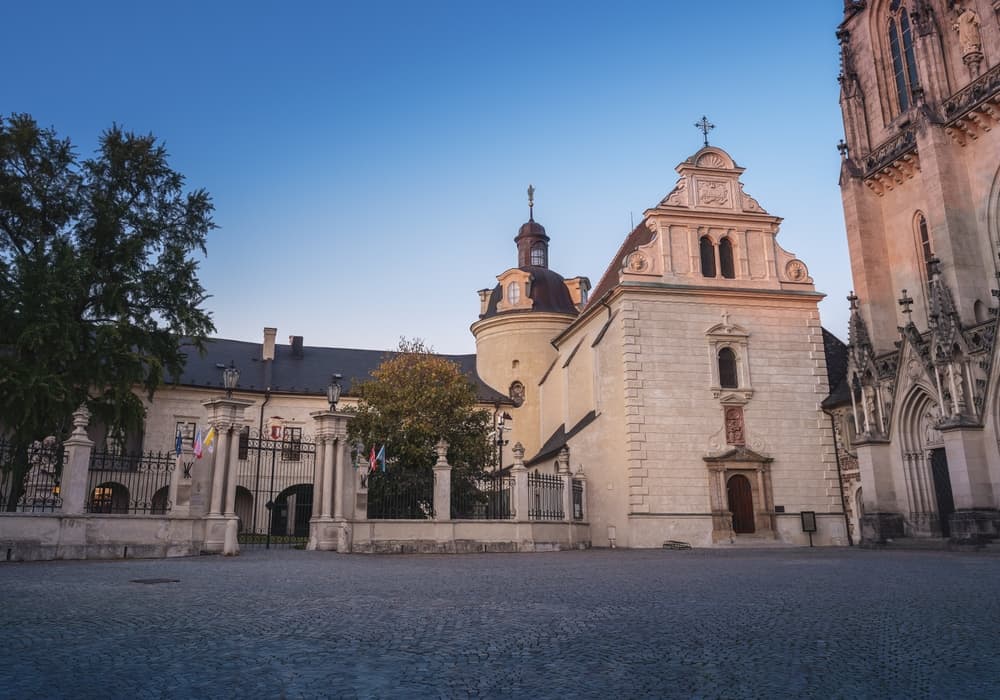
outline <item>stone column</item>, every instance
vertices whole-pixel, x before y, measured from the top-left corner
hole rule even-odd
[[[81,406],[73,415],[74,428],[71,435],[64,443],[67,454],[60,481],[60,495],[62,499],[61,513],[68,515],[75,515],[84,513],[88,487],[90,459],[94,443],[88,437],[86,431],[89,422],[90,414],[86,406]]]
[[[324,454],[322,476],[322,491],[320,517],[324,520],[329,520],[331,517],[331,506],[334,495],[334,474],[337,444],[337,440],[335,436],[331,434],[326,434],[323,439],[324,443]]]
[[[861,476],[864,499],[863,507],[864,513],[861,519],[862,543],[875,543],[904,536],[904,525],[893,477],[889,442],[884,440],[874,439],[857,443],[858,465]]]
[[[514,519],[518,522],[528,522],[530,509],[528,483],[528,473],[523,460],[525,449],[521,443],[517,442],[512,449],[513,458],[512,475],[514,479],[513,500]]]
[[[314,458],[313,479],[313,495],[310,522],[310,531],[309,540],[306,546],[307,550],[314,550],[318,549],[317,535],[318,529],[313,525],[319,520],[322,501],[323,473],[323,468],[326,446],[322,438],[316,437],[316,453]]]
[[[217,436],[217,447],[211,465],[211,486],[209,511],[206,517],[204,548],[205,552],[222,553],[229,556],[239,554],[238,540],[238,519],[235,513],[236,463],[239,454],[232,444],[234,428],[242,422],[246,410],[254,402],[222,397],[202,402],[209,414],[209,423],[215,428]]]
[[[589,521],[589,515],[587,499],[588,496],[587,481],[581,465],[574,476],[573,479],[581,484],[581,521]]]
[[[449,445],[444,439],[440,439],[434,448],[437,454],[437,461],[433,468],[434,478],[434,490],[433,494],[434,508],[434,520],[439,521],[450,521],[451,491],[451,467],[447,460],[447,452]]]

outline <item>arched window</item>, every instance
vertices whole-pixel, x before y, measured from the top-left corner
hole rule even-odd
[[[727,237],[721,240],[719,246],[719,258],[721,277],[728,279],[735,279],[735,273],[733,255],[733,248],[730,239]]]
[[[718,354],[718,363],[720,386],[723,388],[738,388],[738,378],[736,356],[734,352],[731,348],[726,347],[721,349]]]
[[[906,112],[913,103],[914,92],[918,89],[919,84],[910,23],[906,9],[899,8],[899,1],[892,3],[891,10],[895,12],[895,16],[890,17],[888,27],[889,45],[891,56],[892,68],[900,112]]]
[[[923,214],[919,214],[917,222],[917,231],[926,281],[930,281],[932,274],[932,261],[934,257],[933,249],[930,238],[928,226],[925,218]]]
[[[508,284],[507,291],[507,297],[509,304],[514,305],[518,304],[520,297],[520,283],[515,281]]]
[[[533,266],[538,266],[542,267],[546,266],[546,256],[545,245],[538,243],[531,248],[530,255],[530,264]]]
[[[701,272],[704,277],[716,277],[715,252],[714,246],[711,240],[707,236],[700,239],[700,248]]]

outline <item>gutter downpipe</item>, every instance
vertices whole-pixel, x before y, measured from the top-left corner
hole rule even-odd
[[[844,493],[844,486],[841,463],[839,456],[839,448],[836,435],[834,415],[825,409],[821,409],[830,419],[831,431],[833,439],[840,497],[845,524],[845,528],[849,546],[854,546],[853,538],[851,534],[850,523],[846,505],[846,501]]]

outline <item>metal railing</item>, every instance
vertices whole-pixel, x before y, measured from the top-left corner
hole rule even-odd
[[[0,512],[51,512],[61,509],[60,480],[65,454],[63,447],[52,439],[34,442],[28,447],[20,468],[16,465],[19,460],[13,442],[0,437]]]
[[[169,499],[169,487],[171,476],[176,464],[176,456],[170,453],[147,453],[132,455],[121,454],[115,451],[96,451],[91,454],[85,510],[90,513],[117,514],[166,514],[173,506]]]
[[[514,483],[513,476],[487,475],[477,478],[465,480],[456,478],[454,472],[451,487],[451,519],[489,520],[508,520],[513,518],[512,498]]]
[[[572,483],[572,497],[573,519],[576,520],[584,520],[583,492],[584,487],[582,481],[573,478]]]
[[[429,469],[424,473],[412,472],[400,469],[385,472],[376,471],[367,476],[367,520],[390,519],[429,519],[434,517],[434,505],[433,498],[434,488],[433,475]]]
[[[535,520],[564,520],[563,497],[564,480],[561,476],[536,473],[528,473],[529,518]]]

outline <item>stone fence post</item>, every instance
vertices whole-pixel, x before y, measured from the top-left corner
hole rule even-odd
[[[562,498],[563,520],[570,522],[572,521],[572,476],[569,466],[569,449],[565,445],[560,451],[557,458],[557,472],[563,483]]]
[[[523,460],[525,450],[521,442],[516,442],[512,449],[513,463],[511,471],[514,479],[513,500],[514,519],[518,522],[528,522],[530,507],[529,501],[528,472]]]
[[[580,508],[581,520],[585,521],[589,521],[588,504],[588,492],[587,481],[581,465],[576,473],[573,477],[573,481],[580,483],[581,487]],[[573,519],[576,519],[574,512]]]
[[[88,487],[90,459],[94,443],[88,437],[86,431],[89,422],[90,414],[86,406],[81,406],[73,415],[74,428],[71,436],[63,443],[67,454],[60,482],[60,495],[62,499],[61,513],[69,515],[76,515],[84,513]]]
[[[451,466],[447,461],[447,452],[449,445],[444,439],[440,439],[436,445],[437,462],[433,467],[434,479],[433,503],[434,507],[434,521],[449,521],[451,508]]]

